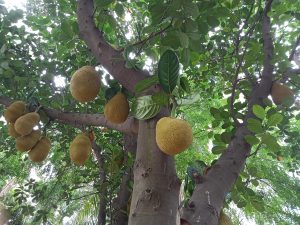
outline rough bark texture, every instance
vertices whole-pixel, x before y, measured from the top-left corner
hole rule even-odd
[[[80,125],[102,126],[106,127],[126,133],[136,133],[138,129],[138,121],[132,117],[129,117],[124,123],[120,124],[115,124],[110,122],[106,119],[104,115],[98,114],[89,114],[79,113],[67,112],[63,112],[59,110],[44,107],[40,110],[43,110],[50,119],[55,120],[61,123],[71,125],[75,127],[82,126]],[[14,100],[11,99],[5,96],[0,96],[0,104],[2,104],[5,106],[9,106]]]
[[[127,167],[123,175],[120,187],[117,198],[115,200],[114,198],[113,206],[114,210],[113,215],[113,219],[112,224],[115,225],[127,225],[128,223],[128,206],[132,192],[132,191],[129,187],[131,181],[133,181],[133,174],[132,167],[127,166]],[[137,135],[124,134],[124,149],[127,153],[131,152],[130,153],[134,155],[136,154],[137,142]],[[128,159],[128,154],[127,155],[126,153],[124,162],[126,163]]]
[[[100,193],[99,191],[100,198],[98,216],[98,220],[97,225],[105,225],[106,223],[106,216],[107,196],[107,189],[106,185],[102,185],[104,186],[100,187]],[[102,154],[101,153],[101,149],[94,141],[93,143],[93,152],[96,158],[99,170],[99,177],[101,184],[105,184],[107,182],[106,178],[106,174],[104,166],[104,159]]]
[[[121,53],[113,48],[106,42],[102,33],[96,26],[93,20],[94,4],[94,0],[79,0],[78,3],[77,13],[78,19],[79,28],[82,39],[83,38],[95,57],[108,71],[116,80],[130,91],[134,91],[135,84],[139,81],[145,78],[149,74],[143,71],[137,71],[133,69],[127,69],[125,66],[125,61]]]
[[[226,195],[232,187],[239,174],[243,169],[248,155],[251,149],[244,139],[245,135],[252,134],[246,127],[248,118],[254,117],[252,110],[254,104],[264,105],[263,103],[263,99],[268,97],[271,88],[273,75],[273,67],[271,64],[271,60],[273,53],[273,46],[270,31],[271,29],[270,20],[267,14],[271,7],[272,1],[267,1],[264,12],[263,21],[264,59],[264,67],[261,80],[259,85],[253,88],[251,98],[248,105],[248,112],[245,118],[243,125],[238,128],[227,150],[221,156],[217,162],[209,171],[200,184],[197,184],[192,196],[187,206],[182,211],[182,218],[190,224],[193,225],[217,225],[221,209]]]
[[[158,148],[155,139],[155,130],[157,119],[153,119],[145,121],[139,121],[139,127],[136,160],[135,159],[134,172],[134,184],[130,210],[129,225],[155,225],[159,224],[170,225],[174,225],[179,224],[178,206],[179,202],[179,197],[180,181],[177,177],[173,158],[162,153]]]

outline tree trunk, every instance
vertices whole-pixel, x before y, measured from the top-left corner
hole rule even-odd
[[[160,224],[169,225],[174,225],[179,224],[179,216],[178,211],[179,199],[180,181],[177,177],[173,158],[164,154],[158,149],[155,138],[155,130],[157,119],[153,119],[145,121],[139,121],[139,128],[136,159],[134,166],[134,181],[133,192],[130,210],[129,225],[156,225]]]

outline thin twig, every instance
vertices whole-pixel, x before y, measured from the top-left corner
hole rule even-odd
[[[289,61],[292,61],[293,60],[296,53],[296,50],[297,48],[300,44],[300,35],[299,35],[291,52],[289,57]]]

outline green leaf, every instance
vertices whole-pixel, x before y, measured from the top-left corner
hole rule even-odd
[[[153,102],[152,95],[145,95],[147,96],[143,96],[136,98],[136,99],[133,103],[132,107],[132,111],[135,118],[142,120],[150,119],[151,118],[155,116],[160,111],[161,105],[154,101]]]
[[[162,106],[164,106],[168,105],[169,101],[169,95],[168,95],[164,92],[158,92],[152,95],[152,100],[156,103]]]
[[[96,0],[95,2],[96,6],[100,7],[104,7],[107,6],[113,2],[115,1],[113,0]]]
[[[186,17],[190,17],[189,16],[195,19],[196,18],[197,18],[200,12],[199,13],[198,5],[194,3],[191,1],[183,1],[183,7],[184,13]]]
[[[189,44],[189,40],[188,36],[184,33],[182,32],[178,32],[178,36],[182,47],[184,48],[188,48]]]
[[[174,51],[170,50],[166,50],[163,54],[160,59],[158,65],[158,76],[159,82],[166,93],[171,94],[175,87],[176,87],[179,75],[179,61],[177,56]]]
[[[266,114],[265,110],[262,106],[258,105],[253,105],[253,112],[255,115],[256,116],[261,119],[263,120],[265,118]]]
[[[277,139],[275,137],[268,133],[266,133],[261,135],[262,139],[261,137],[261,142],[265,144],[269,150],[270,148],[270,150],[275,152],[279,151],[281,146],[277,143]]]
[[[219,154],[223,153],[226,149],[228,147],[224,146],[214,146],[212,149],[212,153],[215,154]]]
[[[283,117],[280,113],[276,113],[272,115],[271,115],[267,122],[268,126],[275,126],[279,124],[283,119]]]
[[[249,118],[247,121],[247,128],[252,132],[256,133],[260,133],[264,132],[264,130],[262,126],[261,121],[258,120],[253,118]]]
[[[185,92],[189,93],[190,91],[190,87],[188,79],[185,77],[181,77],[180,80],[180,86]]]
[[[246,135],[245,138],[246,142],[251,145],[255,145],[259,143],[260,141],[258,138],[252,135]]]
[[[223,132],[221,135],[221,139],[224,143],[228,144],[231,140],[232,135],[231,132]]]
[[[158,76],[154,75],[140,81],[136,84],[135,89],[134,87],[135,92],[141,92],[146,89],[152,86],[153,85],[158,83]]]

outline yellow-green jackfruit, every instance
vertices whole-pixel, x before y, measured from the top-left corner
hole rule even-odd
[[[276,105],[279,105],[285,102],[286,101],[290,101],[288,102],[293,103],[294,101],[294,95],[292,90],[287,86],[278,82],[274,82],[272,86],[271,92],[271,96],[273,101]]]
[[[39,130],[35,130],[30,133],[30,134],[25,136],[21,136],[16,139],[16,149],[21,152],[29,151],[31,149],[36,145],[39,140],[41,136],[41,132]]]
[[[47,156],[49,152],[51,147],[51,143],[50,139],[46,137],[42,137],[37,143],[29,152],[28,154],[29,158],[32,162],[40,162],[44,160]]]
[[[233,225],[233,224],[230,218],[222,211],[221,211],[219,219],[219,225]]]
[[[77,70],[73,75],[70,82],[70,89],[72,97],[81,103],[91,101],[95,99],[100,90],[100,85],[101,81],[99,76],[93,67],[89,66],[83,66],[83,67]]]
[[[113,123],[118,124],[122,123],[127,119],[129,112],[129,104],[126,97],[123,93],[119,92],[106,103],[104,110],[104,114],[107,120]]]
[[[28,113],[22,116],[17,119],[14,125],[16,131],[23,136],[30,134],[35,126],[39,123],[40,119],[40,118],[39,114],[35,112],[30,112],[32,113]]]
[[[11,122],[13,123],[21,116],[25,113],[26,109],[26,103],[22,101],[16,101],[9,105],[9,106],[4,112],[4,117],[7,122]]]
[[[88,158],[91,152],[92,148],[90,140],[88,136],[84,134],[78,134],[74,139],[70,145],[70,157],[73,162],[78,165],[84,165],[85,162]]]
[[[181,119],[172,118],[168,117],[163,117],[157,122],[156,127],[156,142],[160,150],[164,152],[165,154],[173,156],[174,155],[179,153],[183,151],[192,143],[193,137],[192,130],[189,124],[185,121]]]
[[[9,123],[8,126],[8,132],[10,136],[16,138],[20,136],[20,134],[16,132],[15,127],[14,129],[14,124],[13,123]]]

